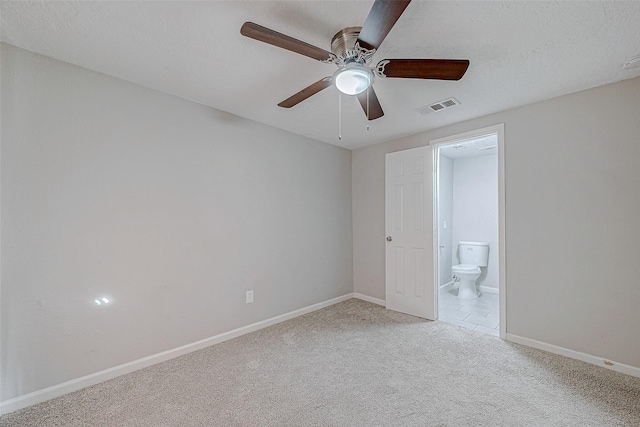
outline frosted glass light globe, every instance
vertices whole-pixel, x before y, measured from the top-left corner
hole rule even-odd
[[[363,92],[369,88],[373,82],[373,74],[368,67],[357,64],[350,64],[336,71],[333,76],[333,80],[336,87],[339,91],[348,95],[355,95]]]

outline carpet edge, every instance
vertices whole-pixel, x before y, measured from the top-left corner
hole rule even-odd
[[[225,332],[188,344],[148,356],[71,380],[0,402],[0,416],[70,393],[159,363],[244,335],[321,309],[354,298],[354,293],[349,293],[344,295],[305,307],[280,315]]]
[[[506,341],[512,342],[545,351],[562,356],[578,360],[631,376],[640,378],[640,367],[636,367],[620,363],[607,359],[573,350],[551,344],[520,336],[514,334],[506,333]]]
[[[386,301],[384,300],[373,297],[363,294],[355,292],[353,294],[353,298],[359,299],[379,305],[386,307]]]

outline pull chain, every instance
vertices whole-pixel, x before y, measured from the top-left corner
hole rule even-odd
[[[367,96],[367,123],[366,130],[369,131],[369,120],[370,114],[369,105],[369,89],[367,89],[366,98]]]
[[[338,134],[339,132],[338,139],[341,140],[342,138],[342,123],[341,119],[342,113],[341,115],[342,105],[342,100],[341,93],[342,92],[338,91],[338,101],[339,106],[338,111],[339,115],[338,120]]]

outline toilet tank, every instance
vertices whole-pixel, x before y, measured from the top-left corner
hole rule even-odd
[[[487,266],[488,260],[489,246],[489,242],[467,241],[458,241],[460,260],[461,264],[468,264],[475,265],[479,267],[483,267]]]

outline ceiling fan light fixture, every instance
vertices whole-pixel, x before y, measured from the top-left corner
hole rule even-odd
[[[358,64],[349,64],[335,71],[333,77],[333,81],[337,89],[341,92],[348,95],[355,95],[363,92],[369,88],[373,82],[373,73],[369,67]]]

